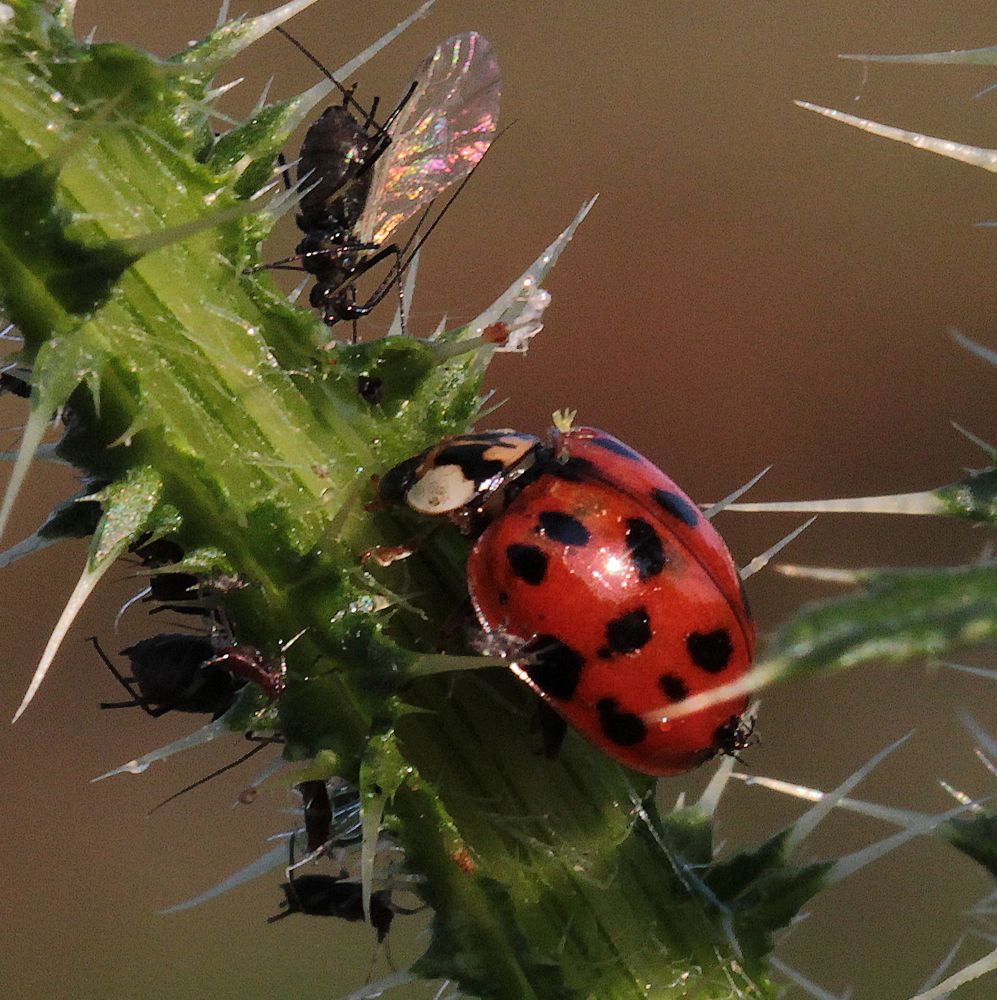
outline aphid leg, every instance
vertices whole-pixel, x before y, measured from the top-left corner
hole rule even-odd
[[[277,153],[277,163],[280,168],[286,190],[290,191],[293,186],[290,176],[287,159],[282,151]]]
[[[380,96],[375,96],[372,102],[370,109],[362,127],[366,130],[373,126],[379,130],[381,130],[376,124],[375,119],[376,113],[380,100]]]
[[[114,665],[100,645],[95,635],[88,638],[101,659],[114,676],[130,695],[132,700],[124,702],[100,702],[100,708],[105,709],[126,708],[139,707],[151,717],[157,718],[165,714],[170,710],[169,706],[150,707],[148,701],[133,687],[134,679],[125,677]]]

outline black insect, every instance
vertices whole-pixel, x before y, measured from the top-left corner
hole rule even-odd
[[[324,780],[311,780],[299,783],[296,787],[302,798],[307,847],[310,854],[320,850],[328,844],[331,838],[331,829],[333,818],[333,805],[329,795],[327,784]]]
[[[376,405],[382,402],[384,393],[384,387],[383,380],[376,376],[362,375],[358,377],[357,384],[358,393],[366,402]]]
[[[99,656],[132,698],[128,701],[100,703],[102,708],[139,707],[154,718],[172,711],[210,714],[214,720],[220,717],[233,703],[238,693],[248,681],[256,682],[273,701],[283,692],[283,666],[276,667],[268,662],[259,651],[250,646],[230,646],[218,649],[209,637],[182,633],[164,633],[140,641],[120,652],[129,659],[132,677],[123,675],[105,653],[95,638],[91,640]]]
[[[362,888],[360,883],[325,874],[311,874],[292,878],[281,886],[285,894],[285,901],[281,903],[281,912],[267,919],[269,924],[297,913],[313,916],[332,916],[355,922],[364,921]],[[370,921],[377,933],[378,943],[383,942],[388,933],[396,911],[391,901],[390,890],[379,890],[370,895]]]
[[[717,728],[714,738],[714,750],[716,755],[724,755],[732,757],[744,766],[744,762],[739,752],[761,742],[755,731],[756,718],[732,715],[727,722]]]
[[[16,374],[17,370],[15,365],[0,371],[0,394],[7,393],[26,399],[30,397],[31,391],[31,385],[27,378]]]
[[[387,242],[392,233],[450,186],[465,179],[486,152],[496,132],[500,92],[497,60],[487,40],[475,32],[453,36],[440,44],[417,68],[413,83],[383,125],[375,123],[376,103],[367,113],[304,47],[291,37],[291,41],[343,91],[343,104],[327,108],[306,133],[297,168],[298,185],[304,189],[296,222],[304,234],[293,256],[262,267],[307,271],[317,279],[309,300],[329,326],[368,315],[385,296],[407,265],[403,257],[415,234],[404,247]],[[358,301],[356,280],[389,257],[395,259],[392,272],[363,303]]]
[[[181,546],[169,539],[161,538],[138,543],[130,550],[140,558],[144,567],[154,570],[145,589],[128,603],[141,598],[171,605],[170,610],[178,613],[195,614],[211,617],[199,600],[199,578],[193,574],[181,571],[163,571],[163,568],[181,562],[185,554]]]

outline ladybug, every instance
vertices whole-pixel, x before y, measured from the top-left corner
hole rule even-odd
[[[553,429],[548,443],[510,429],[453,436],[385,473],[378,488],[383,501],[406,504],[419,513],[447,517],[476,539],[466,566],[473,611],[487,637],[506,649],[512,671],[572,726],[604,752],[633,769],[651,775],[681,774],[721,753],[734,754],[750,742],[750,724],[744,722],[746,695],[670,720],[669,708],[682,700],[741,677],[750,668],[756,637],[736,566],[723,540],[685,493],[652,462],[610,434],[595,428]]]

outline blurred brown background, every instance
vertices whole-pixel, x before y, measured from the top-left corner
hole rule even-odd
[[[425,335],[445,311],[453,321],[474,316],[526,266],[595,191],[601,198],[547,284],[555,299],[529,358],[499,358],[489,383],[508,403],[490,422],[540,433],[554,407],[577,406],[582,419],[616,433],[661,464],[697,499],[715,500],[774,462],[755,499],[905,492],[949,482],[984,456],[949,426],[951,419],[994,442],[993,371],[958,347],[944,333],[950,324],[995,347],[994,230],[973,227],[997,216],[992,175],[858,133],[793,107],[800,97],[927,133],[994,147],[996,93],[976,98],[997,70],[870,66],[837,60],[838,52],[905,52],[977,47],[996,43],[992,3],[710,2],[533,3],[439,0],[436,9],[358,75],[360,100],[399,95],[418,61],[441,37],[473,27],[487,35],[498,52],[504,76],[503,121],[514,122],[425,251],[411,328]],[[149,807],[241,749],[235,742],[92,787],[87,779],[191,729],[184,716],[151,721],[139,712],[101,713],[96,703],[120,693],[83,639],[96,631],[115,649],[152,631],[141,610],[128,613],[117,636],[110,627],[116,608],[139,587],[123,567],[88,605],[35,703],[15,728],[0,729],[0,767],[8,877],[0,895],[0,980],[8,997],[335,997],[363,983],[375,945],[367,928],[302,918],[266,926],[279,901],[276,875],[189,913],[163,918],[155,910],[194,894],[264,851],[263,837],[290,824],[280,793],[230,809],[253,764],[146,818]],[[992,733],[997,727],[990,684],[916,666],[872,668],[766,694],[752,770],[826,788],[912,726],[916,738],[860,788],[861,797],[931,812],[949,807],[939,777],[977,796],[993,790],[957,714],[967,705]],[[909,997],[969,923],[962,913],[992,887],[972,862],[933,842],[917,842],[820,898],[779,955],[833,992],[854,983],[856,1000]],[[980,554],[988,534],[938,520],[824,517],[786,553],[792,562],[840,566],[958,563]],[[3,712],[12,714],[82,562],[84,546],[62,545],[6,572],[0,626]],[[77,29],[169,54],[213,26],[214,3],[79,0]],[[289,27],[333,69],[414,8],[415,0],[321,0]],[[317,73],[277,37],[259,43],[224,77],[246,76],[226,107],[244,113],[272,74],[274,98],[313,84]],[[721,809],[721,835],[731,844],[758,842],[802,809],[768,792],[734,786]],[[770,629],[804,601],[835,592],[766,572],[748,586],[761,625]],[[65,470],[35,468],[7,539],[13,542],[34,529],[50,504],[73,488]],[[741,563],[768,546],[800,519],[727,513],[718,521]],[[815,856],[851,851],[893,831],[872,821],[837,815],[808,844]],[[401,966],[426,945],[422,918],[398,919],[391,936],[392,958]],[[2,400],[3,448],[15,446],[22,407]],[[663,797],[700,789],[707,774],[663,783]],[[288,253],[296,238],[289,227],[267,249],[270,258]],[[993,978],[957,994],[970,1000],[994,996]],[[993,947],[974,940],[962,954],[966,962]],[[259,13],[269,5],[236,1],[235,12]],[[432,996],[420,985],[397,996]]]

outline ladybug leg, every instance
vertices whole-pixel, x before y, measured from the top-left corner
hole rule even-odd
[[[366,550],[361,554],[360,561],[364,567],[373,562],[382,567],[387,567],[398,561],[406,559],[417,551],[418,543],[413,542],[399,545],[387,546],[377,546]]]
[[[428,529],[400,544],[389,546],[377,546],[364,551],[360,557],[361,565],[366,566],[372,562],[382,567],[387,567],[396,562],[403,560],[416,553],[421,547],[438,529],[439,525],[431,525]],[[370,510],[372,505],[366,505],[363,509]],[[374,503],[382,504],[381,500]]]
[[[567,723],[562,716],[542,700],[538,700],[537,710],[534,719],[542,737],[542,752],[544,757],[549,760],[556,760],[567,733]]]

